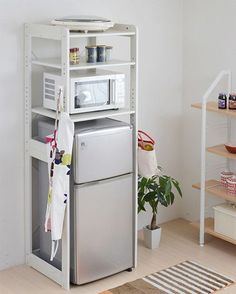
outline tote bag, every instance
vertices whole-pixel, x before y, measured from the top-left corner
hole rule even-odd
[[[140,130],[138,132],[138,172],[140,176],[144,177],[149,178],[157,174],[158,170],[158,168],[155,150],[155,141],[146,133]]]

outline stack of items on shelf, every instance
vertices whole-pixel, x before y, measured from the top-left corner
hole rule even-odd
[[[221,184],[226,188],[228,193],[236,195],[236,175],[235,175],[230,171],[226,169],[222,172],[221,173]]]
[[[86,62],[89,63],[103,62],[107,62],[111,61],[113,47],[109,45],[91,45],[85,47],[86,49]],[[70,64],[73,65],[79,64],[80,60],[79,52],[79,48],[71,48],[70,51]]]

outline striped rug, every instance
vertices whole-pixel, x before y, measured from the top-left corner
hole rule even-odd
[[[221,289],[229,286],[235,283],[235,281],[228,277],[222,274],[220,274],[195,262],[191,261],[186,261],[181,263],[145,277],[110,290],[102,293],[105,294],[148,294],[167,293],[170,294],[203,294],[214,293]]]

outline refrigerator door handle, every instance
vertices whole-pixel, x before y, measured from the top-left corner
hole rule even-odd
[[[108,182],[111,182],[115,180],[115,179],[119,179],[128,177],[133,173],[129,173],[119,176],[117,176],[105,179],[94,181],[89,182],[75,185],[75,189],[78,189],[80,187],[84,187],[89,186],[96,185]]]

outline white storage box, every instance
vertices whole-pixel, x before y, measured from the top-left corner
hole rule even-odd
[[[233,206],[229,204],[223,204],[214,207],[214,229],[216,232],[236,240],[236,208]]]

